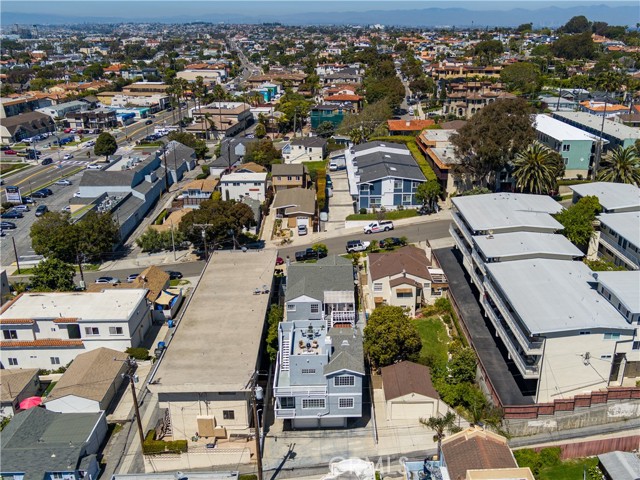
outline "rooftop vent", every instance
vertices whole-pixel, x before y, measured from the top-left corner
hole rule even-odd
[[[348,339],[347,341],[346,339],[342,341],[341,346],[349,346],[349,344]]]

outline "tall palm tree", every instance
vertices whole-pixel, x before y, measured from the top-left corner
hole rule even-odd
[[[545,146],[535,141],[523,151],[517,154],[513,162],[514,170],[513,175],[516,180],[516,185],[520,190],[530,192],[536,194],[544,194],[554,189],[556,183],[556,179],[561,168],[562,160],[558,158],[557,153]]]
[[[629,146],[626,148],[619,147],[610,153],[602,160],[602,167],[597,176],[598,180],[610,182],[640,185],[640,159],[634,146]]]
[[[456,417],[454,413],[449,411],[442,417],[431,417],[427,419],[421,418],[418,420],[422,425],[434,431],[433,440],[437,442],[437,446],[438,458],[441,459],[441,445],[445,435],[445,430],[452,434],[460,430],[455,424]]]

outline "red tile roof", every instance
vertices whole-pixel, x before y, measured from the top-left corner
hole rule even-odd
[[[430,126],[435,124],[434,120],[428,119],[423,120],[388,120],[388,127],[390,131],[405,131],[409,130],[416,131],[420,131]]]
[[[31,324],[35,323],[33,319],[21,318],[12,319],[6,318],[2,318],[4,319],[0,319],[0,325],[10,325],[27,324]]]
[[[39,340],[21,341],[23,340],[15,341],[0,341],[0,348],[9,348],[16,347],[20,348],[29,347],[36,347],[34,348],[43,347],[81,347],[84,345],[82,340],[51,339],[41,339]]]
[[[54,319],[54,323],[59,324],[73,323],[77,323],[79,319],[77,318],[65,317],[62,317]]]
[[[326,97],[325,96],[325,100],[330,101],[348,101],[355,102],[360,101],[364,98],[362,96],[356,95],[343,94],[339,94],[337,95],[333,95]]]

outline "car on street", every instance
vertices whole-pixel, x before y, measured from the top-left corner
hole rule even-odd
[[[302,224],[297,226],[297,231],[299,236],[302,236],[307,235],[308,231],[307,225],[304,225]]]
[[[17,151],[10,149],[6,150],[3,152],[7,155],[17,155]]]
[[[75,157],[71,154],[65,154],[63,158],[65,160],[69,160],[74,158]]]
[[[53,163],[53,159],[51,157],[47,157],[41,161],[41,165],[48,165],[52,163]]]
[[[141,273],[135,273],[129,275],[126,280],[127,283],[132,283],[137,279],[140,274]]]
[[[64,212],[71,213],[71,209],[70,205],[68,205],[63,207],[62,207],[61,211]]]
[[[145,125],[149,125],[153,124],[153,120],[149,119],[145,121]]]
[[[37,217],[38,217],[42,216],[49,211],[47,206],[45,205],[40,205],[36,208],[35,215]]]
[[[30,211],[30,209],[28,205],[22,204],[20,205],[16,205],[12,208],[15,210],[21,212],[26,212]]]
[[[34,201],[31,196],[22,196],[21,199],[23,204],[33,204],[34,202]]]
[[[17,228],[16,224],[12,222],[2,221],[0,221],[0,229],[6,230],[10,230],[15,229]]]
[[[264,248],[265,247],[265,243],[262,239],[257,241],[248,243],[243,246],[243,248],[250,249],[255,249],[259,250]]]
[[[394,225],[392,221],[388,220],[384,220],[380,221],[376,221],[369,224],[363,227],[364,234],[369,234],[389,231],[394,229]]]
[[[11,149],[11,147],[7,145],[3,145],[1,146],[0,147],[0,151],[6,151]]]
[[[103,168],[100,165],[96,164],[90,164],[85,167],[89,170],[100,170]]]
[[[283,265],[285,262],[283,258],[281,257],[277,257],[276,261],[276,265]]]
[[[33,192],[31,196],[33,198],[46,198],[48,195],[44,192],[42,190],[38,190],[38,191]]]
[[[332,171],[336,171],[338,170],[338,166],[337,162],[333,161],[332,160],[329,164],[329,170]]]
[[[92,140],[88,142],[83,146],[87,147],[91,147],[95,146],[96,142]]]
[[[396,237],[388,237],[390,238],[386,238],[379,241],[379,247],[382,248],[391,248],[395,246],[401,246],[406,244],[406,242],[400,238]]]
[[[295,257],[296,261],[302,261],[314,259],[318,259],[326,257],[327,253],[323,251],[316,252],[313,248],[308,248],[303,251],[299,251],[295,253]]]
[[[66,179],[60,179],[55,182],[56,185],[67,186],[73,185],[72,184],[72,182],[70,180]]]
[[[95,280],[96,285],[97,284],[116,284],[120,283],[120,281],[117,277],[103,276],[105,277],[100,277]]]
[[[0,218],[7,219],[16,219],[23,218],[23,214],[21,212],[14,209],[12,209],[2,213],[0,216]]]
[[[170,278],[170,280],[181,279],[183,278],[183,274],[181,272],[177,271],[168,271],[165,273],[168,273]]]
[[[347,242],[346,249],[347,253],[359,252],[364,251],[370,246],[370,242],[368,241],[356,240],[351,240]]]

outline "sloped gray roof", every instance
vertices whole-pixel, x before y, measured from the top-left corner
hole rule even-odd
[[[640,460],[636,454],[628,452],[615,451],[599,455],[598,456],[600,463],[608,475],[608,477],[617,480],[638,480],[640,477]]]
[[[332,255],[320,260],[316,263],[298,263],[290,265],[287,271],[287,287],[285,296],[285,300],[289,301],[304,295],[322,301],[325,291],[354,291],[353,266],[350,261],[334,255]]]
[[[360,182],[368,182],[389,177],[425,181],[425,177],[417,163],[411,155],[397,154],[381,151],[377,151],[364,155],[357,156],[358,171],[360,176]]]
[[[291,145],[301,145],[307,147],[319,148],[323,148],[327,144],[327,140],[321,137],[303,137],[301,138],[296,138],[291,141]]]
[[[327,336],[331,337],[332,351],[329,363],[325,365],[323,372],[324,376],[341,371],[347,370],[351,372],[363,375],[365,374],[364,365],[363,340],[362,336],[357,328],[333,328],[328,331]]]

